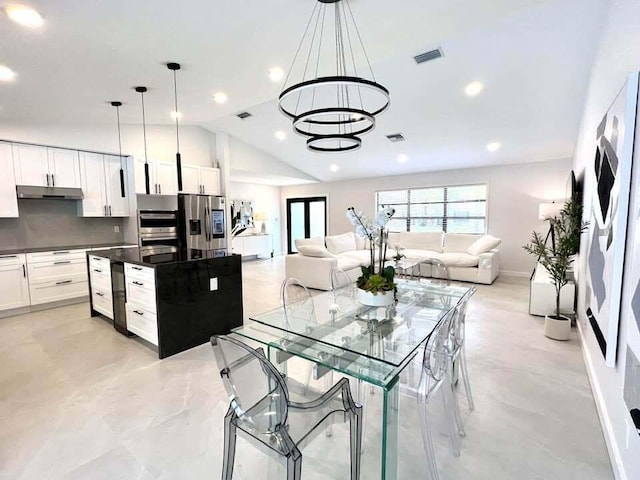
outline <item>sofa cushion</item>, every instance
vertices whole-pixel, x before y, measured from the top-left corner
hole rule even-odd
[[[325,247],[324,237],[315,237],[313,238],[306,238],[296,239],[294,243],[295,243],[296,249],[299,250],[300,246],[311,246],[309,245]]]
[[[359,235],[355,235],[356,247],[357,250],[363,250],[367,249],[368,239],[364,237],[360,237]]]
[[[299,245],[297,248],[299,253],[302,255],[312,257],[334,257],[334,255],[329,252],[324,245],[320,246],[321,245]]]
[[[346,257],[356,259],[360,262],[360,265],[364,266],[368,266],[371,262],[370,250],[357,250],[355,251],[350,251],[344,252],[338,255],[337,254],[338,258]],[[395,255],[395,251],[388,249],[385,258],[387,261],[392,260],[393,256]],[[377,250],[375,253],[375,260],[380,259]]]
[[[442,261],[445,265],[455,267],[474,267],[478,266],[479,261],[479,257],[463,252],[450,252],[446,253],[438,254],[438,259]]]
[[[447,253],[452,252],[456,253],[460,253],[467,252],[467,249],[476,241],[481,237],[478,235],[462,234],[446,233],[444,236],[444,252]]]
[[[353,258],[346,256],[339,256],[337,259],[337,268],[346,272],[355,268],[360,268],[361,264],[359,260],[355,258]]]
[[[326,242],[327,248],[331,253],[335,254],[339,254],[348,251],[356,251],[356,241],[354,232],[349,232],[341,235],[331,236],[326,236]]]
[[[424,260],[430,258],[439,258],[440,252],[433,251],[429,250],[413,249],[405,249],[401,252],[407,259],[412,260],[418,260],[416,261]]]
[[[493,249],[500,245],[501,239],[494,237],[490,235],[484,235],[476,240],[473,244],[468,247],[466,251],[472,255],[479,255],[488,252]]]
[[[443,232],[402,232],[392,237],[390,235],[389,246],[394,247],[399,244],[402,248],[434,251],[439,252],[443,252]]]

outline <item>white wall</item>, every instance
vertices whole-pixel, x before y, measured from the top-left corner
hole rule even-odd
[[[640,70],[640,3],[636,0],[612,0],[609,14],[602,36],[600,46],[592,71],[588,94],[585,105],[580,135],[576,150],[575,165],[577,172],[591,167],[594,158],[595,130],[597,125],[631,72]],[[640,438],[632,431],[627,449],[626,423],[630,418],[622,396],[624,381],[626,343],[628,326],[632,320],[630,316],[630,285],[623,285],[621,318],[619,333],[617,367],[612,369],[606,366],[584,311],[584,299],[585,283],[582,277],[579,282],[578,312],[585,357],[590,371],[592,384],[617,478],[632,480],[640,478]],[[583,252],[578,267],[584,272],[586,260]],[[585,189],[585,199],[591,195],[592,185],[586,184]],[[581,246],[586,247],[586,240]],[[637,161],[634,169],[639,166]]]
[[[488,233],[501,238],[501,270],[506,273],[516,273],[529,276],[535,261],[522,250],[522,245],[528,241],[534,228],[544,233],[545,225],[538,220],[538,205],[542,202],[564,198],[572,165],[570,159],[481,168],[444,171],[317,184],[282,187],[282,198],[283,238],[286,243],[286,198],[324,195],[328,196],[328,231],[330,235],[343,233],[352,229],[345,215],[346,207],[355,206],[371,216],[375,208],[375,192],[379,190],[418,187],[486,183],[488,187]],[[285,243],[282,251],[286,251]]]
[[[267,233],[271,234],[273,252],[277,255],[282,253],[281,248],[280,205],[281,191],[280,187],[267,185],[236,182],[230,182],[228,199],[231,201],[236,199],[249,200],[252,202],[254,213],[263,212],[267,213]]]

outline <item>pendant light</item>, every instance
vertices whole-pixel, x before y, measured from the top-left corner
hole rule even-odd
[[[376,117],[388,109],[390,102],[389,91],[376,80],[358,28],[348,0],[313,0],[315,4],[301,41],[296,52],[279,98],[279,110],[292,121],[294,132],[307,138],[307,149],[316,152],[345,152],[360,148],[362,142],[360,137],[375,128]],[[366,64],[367,68],[359,69],[358,65]]]
[[[145,108],[144,101],[144,93],[147,92],[147,87],[139,86],[135,87],[135,91],[141,94],[142,115],[143,137],[144,147],[145,163],[144,167],[145,177],[145,186],[146,194],[150,194],[150,186],[149,169],[147,151],[146,128]]]
[[[116,108],[117,119],[118,139],[119,148],[120,164],[120,175],[121,197],[125,199],[125,182],[124,175],[123,162],[121,142],[121,129],[120,122],[119,109],[122,105],[122,102],[116,101],[112,101],[111,105]]]
[[[179,136],[179,115],[177,95],[177,86],[176,71],[181,69],[180,63],[171,62],[167,64],[167,68],[173,72],[174,90],[174,98],[176,130],[176,147],[177,151],[176,155],[177,175],[178,191],[182,191],[183,186],[182,179],[182,169],[180,149]]]

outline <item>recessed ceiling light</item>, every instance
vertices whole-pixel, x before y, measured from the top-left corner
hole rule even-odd
[[[8,67],[4,66],[5,65],[0,65],[0,81],[5,81],[5,82],[14,80],[16,76],[16,73]]]
[[[183,118],[183,114],[181,112],[171,111],[170,114],[170,115],[173,120],[179,119],[177,120],[181,120]]]
[[[283,141],[285,140],[287,136],[285,132],[281,130],[279,130],[275,132],[275,138],[279,140],[279,141]]]
[[[284,71],[279,67],[272,67],[269,71],[268,75],[269,75],[270,80],[273,82],[280,82],[284,77]]]
[[[340,170],[340,168],[337,164],[333,164],[330,166],[330,170],[333,172],[336,172]]]
[[[219,92],[214,94],[214,101],[219,104],[223,104],[227,102],[228,98],[227,94],[223,92]]]
[[[44,22],[42,16],[35,10],[29,7],[18,5],[10,5],[5,8],[6,15],[14,22],[20,25],[31,28],[36,28],[42,26]]]
[[[396,159],[397,162],[402,164],[407,162],[408,160],[408,159],[407,155],[403,154],[400,154]]]
[[[501,143],[497,142],[492,142],[487,145],[487,150],[490,152],[497,152],[501,147]]]
[[[465,93],[469,96],[475,96],[479,94],[484,89],[484,85],[481,82],[475,81],[466,86],[465,89]]]

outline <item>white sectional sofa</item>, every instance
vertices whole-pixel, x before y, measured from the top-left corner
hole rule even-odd
[[[392,257],[396,255],[395,247],[400,247],[406,259],[419,260],[434,258],[441,260],[448,266],[450,278],[454,280],[485,284],[491,284],[499,274],[499,255],[496,247],[500,244],[500,240],[489,235],[469,235],[438,232],[405,232],[401,233],[390,233],[386,258],[389,265],[393,262]],[[350,232],[342,235],[296,240],[296,247],[300,253],[287,256],[285,260],[286,276],[296,278],[309,288],[324,290],[331,290],[330,272],[333,267],[346,271],[354,280],[360,275],[360,267],[370,265],[370,253],[364,240]]]

